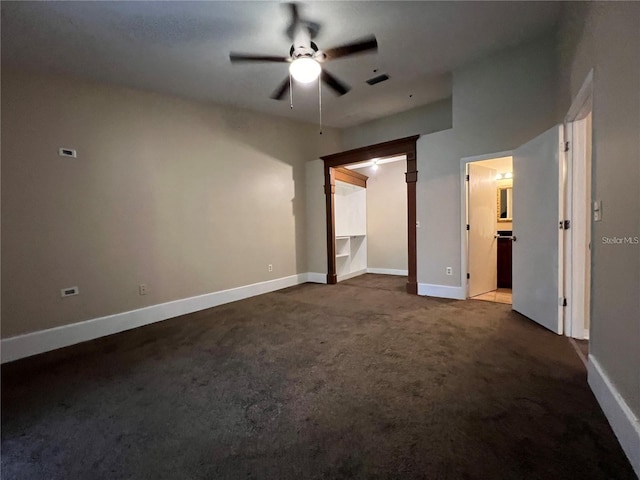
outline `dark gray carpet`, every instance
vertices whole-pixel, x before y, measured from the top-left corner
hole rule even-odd
[[[367,274],[335,286],[306,284],[223,306],[2,366],[2,479],[612,479],[635,479],[633,472],[586,383],[586,372],[571,344],[513,312],[508,305],[477,301],[442,300],[406,295],[403,278]]]

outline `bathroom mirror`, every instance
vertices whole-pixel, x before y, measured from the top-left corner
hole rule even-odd
[[[498,187],[497,192],[497,222],[512,222],[512,187],[510,186],[508,187]]]

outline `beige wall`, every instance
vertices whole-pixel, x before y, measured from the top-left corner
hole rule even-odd
[[[367,184],[367,268],[402,270],[406,271],[408,267],[407,222],[407,189],[405,177],[406,167],[406,161],[398,161],[380,165],[376,171],[369,167],[356,170],[369,177]]]
[[[633,2],[596,2],[587,4],[572,4],[568,10],[560,37],[561,45],[562,77],[559,119],[565,115],[590,70],[594,69],[593,112],[592,120],[593,138],[592,197],[602,201],[602,221],[592,223],[592,265],[590,352],[597,360],[636,416],[640,418],[640,304],[638,293],[640,289],[640,245],[607,245],[602,242],[603,237],[640,236],[640,5]]]
[[[550,31],[537,38],[521,45],[501,51],[455,71],[453,77],[453,126],[459,136],[462,156],[470,156],[514,149],[550,128],[554,124],[556,107],[556,92],[558,87],[557,72],[555,32]]]
[[[436,102],[393,115],[361,124],[357,126],[344,129],[343,134],[343,141],[345,150],[361,147],[414,135],[426,134],[451,128],[452,124],[452,98],[447,98]]]
[[[321,138],[316,127],[249,112],[67,78],[2,71],[2,337],[44,329],[169,301],[300,273],[307,271],[306,162],[339,149],[339,133],[327,128]],[[58,157],[58,147],[77,148],[78,159]],[[60,288],[78,286],[81,295],[61,299]],[[145,297],[137,294],[139,283],[148,284],[150,291]],[[273,264],[273,272],[268,272],[266,264]]]
[[[327,259],[326,220],[326,209],[324,187],[324,166],[323,161],[319,159],[315,159],[306,163],[306,176],[307,236],[307,252],[308,268],[309,272],[322,274],[326,275],[328,271]],[[340,150],[337,150],[329,153],[335,153]]]
[[[417,143],[418,181],[416,187],[417,207],[416,218],[420,225],[417,229],[417,282],[450,286],[460,286],[460,224],[461,220],[460,205],[460,186],[461,176],[460,157],[455,129],[450,129],[429,135],[422,136]],[[454,276],[446,276],[446,269],[450,265],[453,269]]]

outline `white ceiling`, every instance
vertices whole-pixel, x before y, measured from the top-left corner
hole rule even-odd
[[[288,56],[290,42],[284,33],[288,20],[287,9],[278,2],[215,1],[211,2],[133,2],[2,1],[2,65],[32,70],[78,75],[102,81],[240,107],[315,123],[318,118],[317,88],[294,87],[294,110],[289,109],[289,102],[272,100],[268,97],[287,74],[287,64],[230,64],[228,57],[230,51]],[[472,60],[504,47],[518,43],[552,27],[560,17],[560,2],[453,2],[351,1],[347,2],[306,2],[300,5],[301,15],[322,25],[322,29],[315,41],[322,50],[373,34],[378,38],[379,52],[339,59],[325,64],[326,69],[352,86],[352,90],[341,98],[323,89],[323,120],[326,125],[346,127],[429,103],[451,95],[451,70]],[[374,86],[367,85],[364,80],[386,72],[392,79]]]
[[[474,164],[497,170],[496,171],[500,174],[503,174],[508,172],[513,173],[512,163],[512,159],[511,155],[506,157],[503,157],[492,159],[474,162]]]

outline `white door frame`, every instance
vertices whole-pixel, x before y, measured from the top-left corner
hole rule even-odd
[[[565,218],[572,221],[572,227],[566,231],[565,254],[565,281],[564,288],[567,304],[565,315],[565,335],[580,339],[589,339],[589,331],[584,326],[585,316],[590,316],[589,305],[591,282],[590,268],[591,264],[591,250],[587,262],[580,254],[591,241],[591,172],[592,166],[591,157],[587,155],[587,134],[585,117],[591,113],[593,98],[593,69],[588,74],[565,117],[565,137],[569,144],[569,149],[566,159],[567,184],[565,202]],[[587,218],[587,224],[583,226],[573,220],[579,218]],[[577,287],[584,284],[587,286],[586,291]]]
[[[467,277],[468,259],[468,236],[466,228],[468,221],[468,200],[466,179],[467,171],[467,164],[474,162],[499,158],[503,157],[512,156],[512,151],[504,151],[494,153],[460,158],[461,198],[461,223],[460,227],[461,237],[461,275],[462,287],[465,299],[468,299],[468,281]]]

